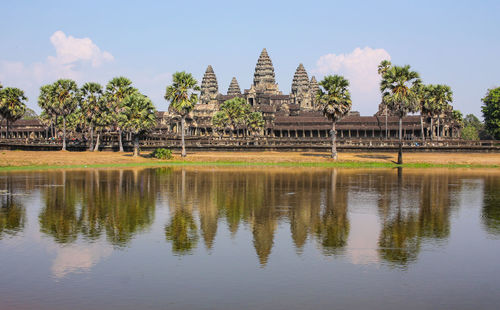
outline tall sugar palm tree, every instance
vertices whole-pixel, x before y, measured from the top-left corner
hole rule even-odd
[[[103,90],[101,85],[93,82],[89,82],[84,84],[80,90],[79,106],[88,128],[89,134],[89,151],[92,151],[94,146],[94,129],[96,125],[96,120],[102,113],[101,109],[103,105],[100,103],[104,100],[103,95]]]
[[[440,115],[442,114],[450,109],[450,104],[452,100],[452,96],[451,87],[444,85],[428,85],[426,89],[426,93],[425,100],[423,108],[430,114],[431,118],[431,140],[434,140],[434,119],[437,118],[438,124],[437,133],[439,138],[440,127],[439,129]]]
[[[184,138],[185,132],[185,118],[193,109],[198,100],[197,92],[201,89],[197,84],[197,80],[189,73],[183,71],[174,73],[172,77],[172,85],[167,86],[164,98],[171,103],[171,106],[174,111],[181,116],[181,133],[182,149],[181,156],[186,157],[185,142]]]
[[[119,116],[122,112],[121,108],[123,107],[122,102],[127,96],[131,95],[138,90],[132,86],[132,82],[128,78],[120,76],[122,77],[116,77],[109,81],[106,87],[106,99],[108,107],[108,110],[114,114],[113,119],[115,120],[114,123],[118,132],[119,144],[119,151],[123,152],[122,134],[122,130],[118,123]]]
[[[55,132],[55,127],[57,123],[57,115],[54,109],[55,107],[53,93],[52,89],[54,84],[48,84],[40,87],[40,94],[38,98],[38,104],[42,111],[41,116],[42,122],[51,128],[51,137],[55,137],[56,133]]]
[[[23,91],[17,88],[6,87],[0,90],[0,113],[3,118],[6,119],[7,124],[6,131],[6,137],[9,138],[9,127],[10,123],[14,122],[21,118],[24,114],[26,110],[26,103],[27,99],[25,96]]]
[[[245,119],[246,127],[249,132],[253,135],[259,132],[263,127],[264,129],[265,122],[264,120],[261,112],[252,112],[248,114],[248,115]]]
[[[424,115],[428,115],[430,113],[427,108],[427,102],[429,98],[429,86],[423,84],[419,82],[417,82],[413,87],[414,92],[417,97],[417,99],[419,102],[420,119],[421,131],[421,135],[422,143],[425,143],[424,119]]]
[[[441,137],[440,122],[442,114],[451,110],[451,103],[453,99],[453,93],[451,89],[448,85],[442,85],[438,84],[433,86],[430,91],[430,97],[431,95],[430,102],[434,109],[435,115],[433,116],[437,116],[437,133],[439,139]]]
[[[133,156],[136,157],[139,155],[139,141],[140,135],[153,129],[156,124],[156,119],[155,115],[156,111],[154,106],[151,100],[145,96],[137,92],[124,98],[122,105],[121,112],[119,119],[119,123],[120,127],[132,133],[134,138],[134,149]]]
[[[332,141],[332,152],[331,157],[336,160],[337,159],[336,138],[336,122],[340,120],[350,111],[352,104],[348,88],[349,86],[349,81],[342,76],[336,75],[332,76],[325,76],[323,80],[319,84],[321,87],[317,95],[317,100],[323,113],[328,119],[332,121],[332,129],[331,133]]]
[[[220,107],[220,111],[217,112],[217,117],[214,117],[215,122],[224,121],[223,127],[230,127],[231,136],[235,129],[240,125],[245,124],[246,119],[250,113],[251,107],[244,98],[236,97],[225,101]]]
[[[395,112],[399,118],[399,141],[398,164],[403,164],[402,151],[402,118],[409,113],[417,112],[419,108],[419,101],[417,96],[413,87],[420,82],[419,74],[411,69],[409,65],[403,66],[391,66],[382,77],[380,89],[382,93],[384,103],[388,105],[388,108]]]
[[[53,106],[52,108],[56,114],[62,117],[63,123],[63,140],[62,151],[66,150],[66,123],[68,116],[74,112],[77,107],[78,101],[78,88],[76,82],[72,80],[68,79],[60,79],[54,83],[51,89],[52,94],[51,97],[53,98],[52,102]]]
[[[388,60],[382,60],[378,67],[378,74],[382,77],[392,65],[392,63]],[[388,109],[387,104],[386,104],[382,101],[383,106],[384,104],[385,124],[385,138],[388,139]]]

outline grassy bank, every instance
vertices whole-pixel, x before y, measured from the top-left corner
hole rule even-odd
[[[389,168],[400,167],[396,163],[396,154],[380,153],[340,153],[338,161],[333,161],[328,157],[328,153],[288,152],[202,152],[189,154],[187,158],[181,158],[177,153],[171,161],[162,161],[150,158],[146,156],[134,158],[129,154],[123,153],[102,152],[98,153],[86,152],[41,152],[19,151],[1,151],[0,156],[0,171],[62,169],[101,168],[136,167],[153,167],[186,165],[191,166],[264,166],[287,167],[312,167],[371,168]],[[500,154],[441,153],[405,154],[405,164],[401,167],[416,168],[485,168],[500,169]]]

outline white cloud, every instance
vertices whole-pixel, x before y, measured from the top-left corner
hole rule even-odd
[[[353,102],[353,109],[358,110],[364,114],[372,113],[376,112],[380,101],[379,83],[380,78],[377,72],[377,68],[380,62],[385,59],[390,60],[391,58],[390,54],[384,49],[373,49],[369,47],[361,48],[357,47],[350,54],[327,54],[320,57],[316,64],[316,69],[312,71],[320,76],[330,74],[339,74],[343,75],[349,80],[350,84],[351,95]]]
[[[56,57],[50,56],[48,58],[49,62],[54,64],[71,65],[79,61],[87,61],[91,62],[92,67],[98,67],[104,62],[109,61],[113,61],[114,57],[107,51],[101,51],[99,47],[93,43],[90,38],[76,38],[72,36],[66,36],[65,33],[59,30],[54,33],[49,39],[56,50]]]
[[[93,78],[100,73],[95,71],[104,63],[114,61],[113,55],[107,51],[103,51],[89,38],[76,38],[59,30],[53,33],[50,40],[56,52],[56,56],[48,56],[46,61],[27,64],[17,61],[8,61],[0,60],[0,80],[3,85],[17,87],[23,89],[28,96],[30,102],[29,106],[36,109],[36,100],[40,86],[46,83],[50,83],[61,78],[69,78],[80,82],[84,80],[87,74],[91,70]]]

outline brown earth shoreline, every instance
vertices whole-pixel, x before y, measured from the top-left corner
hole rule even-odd
[[[133,159],[131,153],[109,152],[74,152],[52,151],[0,151],[0,167],[27,166],[63,166],[84,165],[129,164],[152,163],[159,161],[148,157],[149,153]],[[332,163],[328,153],[312,152],[192,152],[185,158],[181,158],[179,154],[175,154],[172,161],[197,162],[237,162],[260,163]],[[500,166],[500,154],[496,153],[408,153],[403,155],[405,164],[455,165]],[[391,164],[396,162],[398,154],[384,153],[339,153],[339,162],[372,163],[380,163]]]

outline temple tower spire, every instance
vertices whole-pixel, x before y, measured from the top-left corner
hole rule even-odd
[[[313,105],[310,88],[310,83],[308,75],[302,63],[300,63],[296,70],[293,78],[290,97],[293,104],[297,104],[300,108],[308,110],[308,109],[312,109]]]
[[[253,82],[255,86],[263,86],[267,84],[275,84],[275,77],[274,68],[271,60],[268,54],[266,49],[264,48],[261,53],[257,62],[255,69],[254,78],[254,82]]]
[[[208,65],[208,66],[203,77],[201,85],[201,92],[200,101],[202,104],[206,104],[210,103],[211,100],[215,100],[218,94],[218,85],[215,73],[211,65]]]
[[[304,92],[308,92],[310,83],[309,80],[308,75],[302,63],[300,63],[295,72],[292,83],[292,90],[291,88],[292,93],[299,94],[297,93]]]
[[[313,77],[312,75],[310,83],[310,87],[311,99],[313,107],[316,107],[316,100],[317,94],[320,89],[319,85],[314,75]]]
[[[235,96],[241,95],[241,91],[238,83],[235,77],[233,77],[229,86],[227,93],[228,94],[226,95]]]

